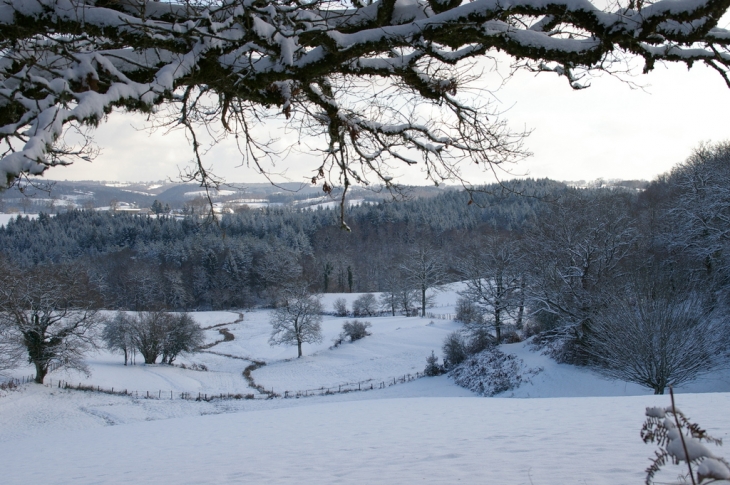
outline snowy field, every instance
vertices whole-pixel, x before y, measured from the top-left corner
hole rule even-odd
[[[527,367],[542,370],[523,386],[495,398],[483,398],[453,384],[446,376],[413,380],[379,389],[378,384],[422,371],[432,349],[439,355],[443,337],[459,326],[450,320],[398,317],[369,317],[371,337],[330,349],[346,318],[324,317],[322,344],[304,345],[304,358],[296,359],[296,347],[269,347],[269,312],[246,312],[241,322],[237,312],[207,312],[193,314],[203,327],[220,325],[205,331],[207,342],[222,340],[221,327],[236,337],[211,347],[209,351],[178,359],[180,364],[206,366],[206,371],[159,365],[124,366],[122,356],[103,352],[88,357],[91,376],[60,370],[48,375],[49,386],[25,385],[16,391],[0,392],[0,461],[3,484],[100,484],[143,483],[368,484],[455,483],[478,484],[640,484],[655,448],[639,440],[644,407],[669,404],[669,396],[655,396],[637,385],[604,379],[589,370],[556,363],[523,344],[504,345],[503,350],[523,358]],[[730,431],[730,372],[721,372],[678,389],[678,406],[717,437],[727,439]],[[279,394],[351,385],[373,383],[374,390],[294,399],[268,398],[249,387],[241,372],[255,360],[267,363],[251,373],[256,383]],[[140,398],[58,389],[58,380],[137,392]],[[262,399],[197,401],[179,399],[180,392],[209,394],[230,393],[252,394]],[[454,288],[437,296],[433,314],[453,314]],[[350,303],[359,295],[326,295],[323,304],[330,311],[334,300],[344,296]],[[670,467],[665,482],[675,480],[679,469]],[[29,368],[16,370],[14,376],[33,374]],[[730,456],[720,448],[719,456]]]

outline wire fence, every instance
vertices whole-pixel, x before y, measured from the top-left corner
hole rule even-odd
[[[456,314],[441,314],[427,313],[425,318],[444,320],[453,320],[456,318]]]
[[[0,389],[4,389],[15,388],[21,385],[35,381],[35,375],[27,375],[29,376],[24,376],[17,378],[11,377],[6,379],[4,382],[0,383]]]
[[[0,389],[4,389],[16,387],[26,383],[35,382],[36,375],[29,375],[18,377],[13,377],[7,378],[4,382],[0,383]],[[49,365],[46,374],[49,374],[62,367],[62,363],[56,363]]]
[[[336,386],[290,391],[284,391],[276,392],[274,388],[268,389],[256,384],[256,389],[260,394],[248,393],[223,393],[185,392],[170,390],[134,390],[126,388],[111,388],[88,384],[74,383],[61,379],[47,379],[44,385],[55,388],[74,391],[92,392],[129,397],[140,399],[203,401],[210,402],[216,400],[264,400],[278,398],[301,398],[317,396],[323,396],[383,389],[396,385],[410,382],[425,376],[421,371],[414,374],[406,374],[402,376],[389,378],[385,380],[375,379],[340,384]],[[4,385],[11,388],[34,381],[34,376],[9,379]]]
[[[415,374],[406,374],[399,377],[395,377],[384,380],[370,379],[353,383],[346,383],[331,387],[324,387],[295,391],[284,391],[284,395],[278,397],[289,398],[295,398],[330,395],[341,393],[346,393],[371,390],[382,389],[395,385],[410,382],[426,375],[417,371]]]

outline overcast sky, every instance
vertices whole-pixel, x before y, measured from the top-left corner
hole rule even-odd
[[[700,142],[730,140],[730,90],[719,75],[700,65],[690,70],[678,65],[658,66],[651,74],[632,77],[633,81],[643,85],[644,89],[632,89],[626,84],[608,75],[595,79],[589,89],[578,91],[571,90],[565,79],[549,74],[536,75],[523,72],[494,94],[511,127],[516,130],[533,130],[524,145],[534,155],[511,169],[514,174],[563,180],[624,179],[651,179],[683,161]],[[144,118],[115,114],[95,132],[95,139],[104,151],[93,163],[77,163],[70,167],[60,167],[48,170],[46,178],[59,180],[151,181],[177,178],[179,171],[191,158],[190,147],[181,132],[164,135],[160,132],[151,134],[137,130],[144,126]],[[225,143],[209,154],[207,161],[226,181],[249,183],[266,181],[251,169],[240,166],[240,156],[232,143]],[[274,170],[287,172],[280,180],[302,181],[309,178],[318,161],[295,153],[278,162]],[[401,171],[401,183],[424,184],[426,179],[419,170]],[[488,174],[467,170],[468,179],[474,183],[492,182]],[[272,125],[268,130],[277,137],[278,126]],[[493,73],[485,83],[494,82]]]

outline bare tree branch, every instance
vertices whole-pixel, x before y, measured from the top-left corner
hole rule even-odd
[[[474,163],[489,169],[524,157],[520,142],[524,133],[510,133],[489,104],[489,92],[470,94],[481,82],[473,73],[473,62],[501,51],[517,60],[514,66],[563,75],[575,90],[587,87],[593,72],[621,72],[631,59],[641,59],[647,72],[659,61],[708,64],[728,81],[730,31],[716,27],[730,0],[663,0],[649,4],[637,2],[600,9],[589,0],[477,0],[472,2],[428,0],[399,5],[393,0],[346,3],[324,0],[307,2],[227,0],[174,1],[124,0],[0,0],[0,180],[6,185],[23,174],[40,175],[48,168],[94,155],[89,146],[67,147],[61,141],[66,128],[73,125],[96,126],[117,108],[148,113],[152,119],[184,128],[193,145],[193,167],[187,176],[209,190],[221,183],[206,166],[198,130],[207,130],[215,143],[234,135],[244,162],[267,175],[271,161],[277,156],[270,141],[256,140],[251,127],[280,115],[321,141],[322,164],[313,171],[312,181],[326,187],[376,184],[395,189],[396,166],[421,164],[430,181],[456,180],[468,186],[458,170],[462,162]]]

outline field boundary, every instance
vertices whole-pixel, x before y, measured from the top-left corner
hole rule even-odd
[[[356,382],[339,384],[335,386],[300,390],[275,392],[274,388],[268,389],[255,383],[252,378],[246,377],[246,370],[249,374],[254,370],[265,364],[265,362],[255,361],[244,370],[244,376],[260,394],[248,393],[228,393],[210,394],[202,392],[191,392],[168,390],[137,390],[114,388],[108,388],[91,384],[72,383],[62,379],[53,380],[49,378],[43,386],[72,391],[91,392],[113,395],[131,397],[137,399],[175,400],[202,401],[209,402],[219,400],[257,400],[301,398],[368,391],[382,389],[409,382],[425,377],[425,373],[406,374],[384,380],[372,379]],[[33,382],[31,377],[18,379],[9,379],[7,385],[15,387]]]

